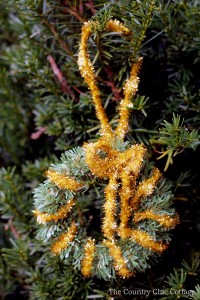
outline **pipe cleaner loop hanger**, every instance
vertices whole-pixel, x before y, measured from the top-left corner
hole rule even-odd
[[[114,132],[113,131],[110,125],[104,109],[102,106],[100,96],[100,91],[96,83],[96,78],[93,66],[89,58],[89,55],[87,49],[87,44],[93,28],[96,22],[89,21],[83,25],[81,38],[80,49],[78,57],[78,63],[81,74],[88,86],[91,92],[92,98],[95,106],[97,118],[99,119],[101,126],[101,133],[104,138],[110,138],[117,137],[123,140],[128,129],[129,113],[128,106],[130,103],[131,97],[137,92],[138,88],[139,79],[137,75],[140,69],[142,60],[143,59],[139,58],[137,63],[133,64],[130,73],[130,77],[126,81],[123,89],[124,91],[124,97],[121,101],[119,107],[119,120],[118,125]],[[130,30],[117,20],[109,20],[106,24],[105,29],[112,32],[118,32],[125,36],[131,34]]]

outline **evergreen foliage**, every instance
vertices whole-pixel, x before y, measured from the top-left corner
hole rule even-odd
[[[199,89],[200,41],[199,28],[200,4],[198,0],[150,1],[122,0],[118,1],[90,0],[63,1],[51,0],[0,0],[0,7],[0,142],[1,163],[0,180],[0,229],[1,233],[0,244],[0,298],[7,300],[16,299],[119,299],[144,299],[143,295],[123,294],[124,290],[151,290],[156,289],[168,291],[176,290],[178,294],[170,294],[171,299],[199,299],[199,247],[198,243],[199,225],[199,164],[199,152],[200,96]],[[137,273],[134,278],[124,280],[117,277],[111,280],[97,279],[85,279],[79,272],[81,252],[77,250],[77,258],[74,270],[66,258],[63,264],[61,259],[51,255],[48,240],[46,245],[35,237],[39,229],[33,214],[33,191],[45,178],[45,172],[51,163],[53,168],[61,170],[67,166],[73,176],[83,178],[87,183],[80,197],[75,213],[81,213],[90,220],[89,226],[94,230],[102,204],[102,195],[105,185],[90,176],[81,159],[75,169],[73,165],[73,155],[80,155],[83,142],[97,140],[100,128],[91,101],[91,97],[79,73],[77,59],[82,23],[92,18],[98,20],[100,25],[97,32],[92,35],[89,51],[94,64],[102,94],[103,102],[111,124],[115,127],[117,119],[115,108],[122,95],[122,87],[130,71],[130,64],[140,56],[144,57],[140,78],[139,95],[132,100],[130,128],[125,145],[115,146],[122,151],[131,143],[144,143],[148,148],[147,166],[153,161],[168,179],[162,181],[152,202],[144,201],[143,205],[146,209],[153,205],[158,209],[169,210],[172,201],[180,217],[180,223],[171,235],[171,246],[162,256],[142,261],[142,266],[151,265],[143,274]],[[46,202],[41,202],[41,195],[47,196],[46,189],[51,187],[48,181],[36,189],[34,200],[46,211],[45,204],[52,213],[71,195],[64,193],[54,200],[55,188],[49,196]],[[121,20],[134,33],[123,40],[120,35],[102,31],[104,23],[111,17]],[[38,235],[46,237],[56,230],[62,230],[53,226],[40,230]],[[111,289],[120,290],[122,295],[112,293]],[[158,296],[151,292],[149,299],[157,299]],[[169,299],[169,295],[158,295],[160,299]],[[107,263],[102,254],[101,267]],[[136,266],[138,260],[133,258],[132,264]],[[66,151],[59,162],[61,151]],[[154,232],[156,224],[149,225]],[[195,291],[189,295],[182,291]],[[103,279],[108,276],[102,272]],[[71,149],[75,146],[75,154]],[[171,189],[174,195],[172,199]],[[93,207],[91,201],[95,202]]]

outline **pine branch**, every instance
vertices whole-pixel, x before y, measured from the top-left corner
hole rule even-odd
[[[170,166],[168,165],[173,163],[173,157],[180,153],[186,148],[190,148],[195,149],[199,144],[199,136],[197,131],[193,129],[190,133],[187,128],[183,127],[183,121],[181,121],[180,116],[175,117],[175,114],[173,114],[172,124],[166,121],[165,120],[163,124],[162,122],[163,127],[159,130],[159,135],[157,138],[155,137],[151,139],[151,143],[153,144],[157,144],[166,146],[167,150],[160,151],[161,155],[157,158],[159,159],[164,158],[162,157],[167,156],[167,161],[165,167],[165,172],[168,168]]]
[[[74,53],[70,50],[66,43],[64,42],[59,34],[56,30],[54,26],[48,22],[44,17],[42,20],[42,23],[46,25],[47,27],[51,32],[54,36],[56,40],[59,44],[61,48],[63,48],[70,57],[75,61],[76,61],[75,56],[74,58]]]

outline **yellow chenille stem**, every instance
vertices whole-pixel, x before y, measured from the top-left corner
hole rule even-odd
[[[69,228],[67,232],[63,234],[59,237],[56,240],[52,245],[51,247],[51,251],[56,255],[58,255],[62,252],[61,251],[68,247],[69,243],[73,241],[75,235],[77,230],[77,226],[74,221],[73,221]]]
[[[153,173],[153,174],[150,178],[145,180],[140,183],[136,191],[134,196],[131,200],[131,205],[132,209],[136,209],[141,199],[142,199],[149,196],[153,193],[154,190],[158,180],[160,179],[161,175],[160,171],[156,168],[154,168]]]
[[[131,208],[129,204],[129,202],[131,194],[131,189],[130,185],[131,181],[131,177],[129,173],[127,172],[122,172],[121,177],[122,182],[122,186],[120,192],[120,210],[121,208],[120,215],[120,226],[121,237],[124,238],[123,232],[126,227],[127,229],[129,219],[131,212]]]
[[[40,224],[45,224],[52,221],[57,221],[65,218],[68,214],[72,208],[75,203],[75,201],[74,199],[70,199],[67,203],[60,208],[55,214],[49,214],[41,212],[37,210],[34,211],[34,213],[37,218],[37,222]]]
[[[116,230],[117,224],[116,226],[115,216],[117,204],[116,201],[117,189],[118,185],[115,177],[111,177],[109,183],[105,190],[105,196],[106,200],[103,206],[105,215],[103,219],[102,230],[105,238],[107,238],[111,240],[113,239],[113,236]]]
[[[119,110],[119,115],[120,117],[118,125],[115,131],[117,136],[123,139],[128,130],[128,124],[130,111],[128,108],[129,104],[131,103],[131,99],[133,95],[135,95],[138,89],[139,80],[138,73],[140,69],[142,60],[143,59],[139,58],[138,62],[132,66],[132,68],[129,79],[126,82],[124,88],[124,99],[121,100]]]
[[[127,172],[130,172],[135,175],[133,176],[138,176],[143,164],[143,160],[146,153],[146,150],[143,145],[139,145],[135,144],[137,145],[132,145],[130,148],[125,151],[118,154],[117,165],[120,165],[121,167],[121,171],[125,170],[123,169],[125,168]]]
[[[118,171],[120,175],[122,181],[122,185],[120,193],[120,204],[121,202],[120,210],[121,208],[120,217],[120,225],[118,229],[118,233],[121,238],[126,238],[128,226],[128,221],[132,211],[132,206],[130,205],[130,201],[131,197],[135,192],[136,180],[140,171],[142,167],[143,162],[143,158],[147,150],[141,145],[135,145],[130,148],[124,152],[120,153],[118,159]]]
[[[133,276],[133,273],[130,272],[127,267],[126,262],[122,255],[120,247],[115,244],[114,241],[112,241],[104,240],[103,243],[108,247],[110,254],[113,258],[114,262],[114,266],[116,271],[120,276],[124,278],[128,278],[131,276]]]
[[[81,272],[85,277],[89,277],[91,275],[93,262],[94,261],[95,249],[95,240],[90,238],[88,238],[86,243],[84,247],[84,257],[82,261]]]
[[[46,172],[46,176],[50,179],[49,180],[60,188],[63,189],[68,189],[74,191],[75,191],[79,188],[84,186],[84,184],[76,181],[73,178],[61,173],[59,173],[53,170],[49,170]]]
[[[114,164],[114,160],[118,155],[118,151],[114,149],[111,148],[108,143],[105,144],[104,138],[100,138],[96,143],[85,143],[83,147],[85,151],[85,160],[91,172],[100,178],[108,178],[113,175]],[[103,151],[106,153],[106,157],[102,159],[99,155],[99,151]]]
[[[131,233],[131,238],[139,244],[146,248],[148,248],[153,251],[158,252],[162,252],[166,249],[168,245],[163,243],[154,241],[152,237],[147,233],[143,231],[137,230],[132,230]]]
[[[167,228],[169,227],[173,227],[177,225],[178,221],[178,217],[173,218],[168,215],[164,214],[163,215],[159,215],[155,213],[151,210],[146,210],[148,211],[140,212],[135,212],[134,216],[134,220],[136,223],[142,220],[147,219],[151,219],[156,221],[162,225],[163,226]]]
[[[92,32],[92,27],[93,23],[91,22],[86,22],[82,28],[82,33],[81,37],[80,48],[78,56],[78,64],[81,75],[85,80],[91,92],[93,101],[95,106],[97,117],[99,120],[101,125],[102,133],[103,134],[112,135],[112,131],[107,117],[104,109],[102,106],[100,96],[100,91],[96,84],[95,83],[95,73],[94,73],[92,64],[89,58],[89,55],[87,51],[87,43],[90,36]]]
[[[118,32],[124,35],[127,35],[131,33],[130,30],[117,20],[109,20],[106,25],[107,29],[112,32]]]

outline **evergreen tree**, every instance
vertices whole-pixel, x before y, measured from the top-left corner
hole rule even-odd
[[[200,299],[199,277],[199,247],[198,243],[199,225],[199,136],[198,132],[200,120],[199,65],[200,44],[199,27],[200,5],[198,0],[156,1],[138,1],[124,0],[116,1],[92,0],[62,1],[38,0],[34,1],[12,0],[6,1],[0,0],[0,58],[1,62],[0,75],[0,99],[2,103],[0,113],[0,150],[1,154],[0,189],[1,202],[0,207],[1,250],[0,257],[1,270],[0,297],[5,300],[20,299],[146,299],[144,294],[133,294],[137,291],[150,291],[149,299]],[[132,62],[136,62],[141,55],[144,61],[139,74],[140,80],[138,93],[131,101],[130,109],[131,117],[125,144],[116,144],[117,149],[123,152],[130,144],[143,143],[148,148],[145,175],[152,169],[152,163],[158,167],[165,177],[158,187],[154,204],[168,209],[171,201],[179,216],[180,222],[172,232],[170,246],[162,255],[147,260],[145,256],[138,256],[146,272],[139,267],[134,277],[124,279],[117,275],[108,279],[103,269],[102,276],[86,278],[72,265],[72,261],[51,255],[50,245],[37,238],[38,231],[43,238],[47,235],[36,222],[34,214],[33,192],[35,188],[35,201],[39,200],[39,205],[47,205],[36,195],[42,191],[37,187],[46,179],[45,172],[52,163],[57,168],[67,164],[72,174],[78,178],[80,169],[71,162],[80,154],[84,142],[98,140],[100,125],[96,117],[89,90],[80,74],[77,62],[82,24],[91,19],[98,22],[99,26],[93,31],[88,50],[96,71],[103,104],[112,126],[117,127],[118,116],[116,109],[122,96],[125,82],[129,75]],[[89,177],[86,169],[84,176],[93,187],[81,195],[76,214],[89,220],[90,230],[96,230],[95,220],[100,218],[105,183]],[[112,34],[104,30],[106,22],[111,19],[118,19],[133,33],[125,39],[119,34]],[[53,213],[56,205],[54,198],[49,197],[49,212]],[[58,198],[58,206],[62,203],[61,194]],[[90,204],[95,198],[95,207]],[[62,153],[62,164],[59,159]]]

